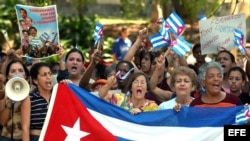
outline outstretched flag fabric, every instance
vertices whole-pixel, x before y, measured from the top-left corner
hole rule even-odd
[[[155,50],[169,45],[171,42],[170,38],[169,37],[167,41],[160,33],[157,33],[149,37],[150,39],[150,41],[152,45]]]
[[[179,16],[176,12],[171,13],[170,15],[166,20],[167,24],[171,27],[172,27],[173,30],[176,35],[178,36],[183,35],[181,34],[185,31],[186,27],[184,22]]]
[[[178,56],[182,57],[191,50],[192,46],[191,44],[186,41],[180,36],[179,35],[173,43],[172,49]]]
[[[163,37],[165,40],[170,41],[171,39],[170,33],[168,32],[174,32],[170,25],[167,25],[169,24],[165,21],[164,20],[163,18],[162,20],[162,25],[159,32]]]
[[[246,51],[246,49],[244,43],[244,36],[243,32],[238,29],[235,29],[234,32],[234,41],[235,47],[236,45],[239,49],[241,53],[245,53]]]
[[[208,108],[186,107],[182,107],[181,111],[177,112],[172,109],[141,113],[136,115],[132,115],[127,111],[121,108],[111,104],[97,97],[85,90],[73,84],[61,84],[61,83],[54,86],[47,116],[40,136],[39,141],[117,141],[115,140],[124,141],[132,140],[141,141],[153,141],[151,140],[160,141],[168,140],[181,141],[223,141],[223,126],[233,124],[235,120],[235,113],[239,112],[244,107],[240,106],[223,108]]]
[[[250,105],[247,105],[243,107],[245,108],[240,111],[241,112],[236,113],[236,119],[235,120],[236,124],[240,125],[244,124],[248,122],[250,122]]]
[[[102,39],[103,35],[103,25],[98,23],[97,22],[94,33],[95,46],[96,46],[98,42]]]

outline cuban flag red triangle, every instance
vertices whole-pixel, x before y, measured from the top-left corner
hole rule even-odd
[[[180,35],[185,31],[186,27],[184,26],[178,26],[177,29],[177,35]]]
[[[118,139],[108,131],[94,118],[91,115],[84,105],[81,103],[76,95],[74,95],[67,85],[61,84],[57,85],[57,89],[56,93],[53,93],[51,100],[54,103],[49,103],[55,105],[49,109],[48,114],[44,124],[43,130],[40,137],[39,141],[96,141],[115,141]]]

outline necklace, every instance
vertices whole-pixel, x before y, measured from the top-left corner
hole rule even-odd
[[[138,103],[140,104],[137,104],[141,106],[137,106],[135,107],[132,101],[130,95],[127,100],[127,104],[129,109],[136,108],[142,109],[146,104],[147,106],[147,102],[145,102],[145,100],[141,103],[143,104]]]

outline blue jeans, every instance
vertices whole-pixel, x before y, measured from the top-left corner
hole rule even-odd
[[[35,135],[30,135],[30,141],[38,141],[39,140],[39,136]]]
[[[6,137],[2,136],[0,136],[0,141],[11,141],[11,139],[11,138]],[[19,140],[13,139],[12,141],[23,141],[21,139]]]

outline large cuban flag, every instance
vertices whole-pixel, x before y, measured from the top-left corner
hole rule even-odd
[[[136,115],[132,115],[127,111],[121,108],[111,104],[72,84],[58,84],[54,87],[48,112],[39,141],[117,141],[115,140],[124,141],[132,140],[141,141],[162,141],[166,140],[183,141],[223,141],[223,125],[233,124],[235,120],[235,113],[239,112],[242,108],[241,106],[228,108],[205,108],[183,107],[180,112],[175,112],[173,109],[141,113]]]

